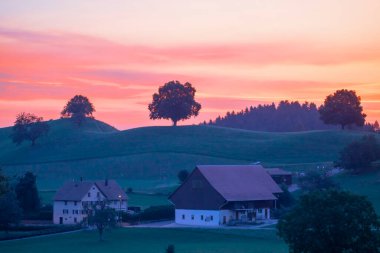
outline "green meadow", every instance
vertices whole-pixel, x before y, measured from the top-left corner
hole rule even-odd
[[[36,252],[53,253],[67,253],[65,252],[78,253],[88,252],[95,253],[111,252],[146,253],[154,253],[165,252],[166,247],[170,244],[175,245],[176,252],[181,253],[279,253],[283,253],[288,252],[287,247],[283,241],[277,237],[275,230],[241,230],[207,229],[141,228],[120,228],[105,232],[105,241],[101,242],[98,241],[98,235],[96,231],[85,231],[41,237],[24,239],[21,241],[16,241],[0,242],[0,251],[12,253],[25,252],[32,253]]]
[[[184,169],[192,170],[197,164],[246,164],[259,161],[268,166],[280,166],[290,170],[303,170],[323,164],[328,164],[337,159],[338,153],[344,146],[352,141],[361,137],[365,133],[350,131],[317,131],[290,133],[278,133],[258,132],[206,126],[158,127],[148,127],[119,131],[101,121],[89,120],[80,128],[74,125],[68,119],[62,119],[49,122],[51,130],[48,136],[38,141],[37,145],[32,147],[27,143],[17,146],[12,143],[9,137],[12,128],[0,128],[0,161],[5,172],[10,175],[19,175],[28,170],[37,173],[39,188],[45,190],[55,190],[66,180],[78,180],[81,176],[85,179],[106,178],[115,178],[125,187],[131,187],[137,191],[155,191],[159,188],[173,187],[177,181],[176,176],[179,170]]]

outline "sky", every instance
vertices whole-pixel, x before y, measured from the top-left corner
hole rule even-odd
[[[70,98],[78,94],[87,96],[95,107],[94,117],[120,129],[154,125],[171,125],[167,120],[150,121],[147,107],[158,87],[172,80],[191,83],[196,89],[196,100],[202,104],[200,115],[179,124],[194,124],[223,115],[228,111],[243,109],[247,106],[289,100],[309,101],[320,105],[326,96],[338,89],[354,89],[360,97],[369,123],[380,119],[380,14],[380,0],[374,0],[259,0],[195,0],[191,1],[175,0],[81,0],[0,0],[0,127],[12,125],[18,112],[30,112],[43,117],[47,120],[59,118],[63,107]]]

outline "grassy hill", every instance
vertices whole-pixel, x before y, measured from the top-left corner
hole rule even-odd
[[[40,185],[45,189],[55,189],[65,180],[82,177],[87,178],[116,178],[125,185],[137,188],[148,188],[154,186],[164,187],[172,185],[177,172],[181,169],[193,169],[196,164],[244,164],[259,161],[268,166],[284,166],[291,170],[304,169],[319,163],[331,162],[336,159],[339,152],[344,146],[352,141],[361,137],[365,133],[348,131],[318,131],[291,133],[277,133],[257,132],[208,126],[158,127],[148,127],[119,131],[103,122],[88,119],[82,127],[74,126],[70,120],[62,119],[49,122],[51,130],[48,136],[38,141],[36,146],[32,147],[27,143],[17,146],[12,143],[9,137],[11,129],[7,128],[0,129],[0,162],[8,174],[18,174],[31,170],[37,173]]]

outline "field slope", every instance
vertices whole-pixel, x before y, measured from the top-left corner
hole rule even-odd
[[[310,164],[330,162],[336,159],[340,150],[347,144],[363,135],[361,132],[343,131],[318,131],[291,133],[277,133],[257,132],[206,126],[160,127],[147,127],[120,131],[102,122],[90,119],[80,128],[74,125],[67,119],[63,119],[49,122],[51,130],[48,136],[38,141],[37,145],[32,147],[27,143],[17,146],[12,143],[9,137],[12,129],[8,128],[0,129],[0,162],[8,174],[20,174],[27,170],[36,172],[45,189],[54,189],[65,180],[82,177],[87,178],[115,178],[119,180],[129,180],[150,179],[165,183],[169,179],[173,179],[180,169],[192,169],[197,164],[245,164],[260,161],[265,165],[272,166],[284,166],[290,169],[302,169]],[[144,184],[144,180],[138,183]]]

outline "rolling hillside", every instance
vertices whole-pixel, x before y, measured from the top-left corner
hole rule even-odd
[[[80,128],[73,125],[68,119],[62,120],[50,121],[51,131],[47,137],[38,141],[36,146],[32,147],[27,143],[19,146],[14,145],[9,138],[10,128],[0,129],[0,162],[8,174],[12,175],[22,173],[27,170],[31,170],[38,174],[39,182],[44,188],[54,189],[65,180],[82,177],[87,178],[115,178],[120,181],[132,179],[136,181],[136,186],[143,188],[147,183],[145,179],[164,183],[173,178],[180,169],[192,169],[197,164],[244,164],[259,161],[268,166],[284,166],[292,170],[304,169],[317,163],[322,163],[334,161],[342,147],[353,140],[359,138],[364,133],[345,131],[320,131],[289,133],[266,133],[207,126],[157,127],[147,127],[120,131],[102,122],[94,120],[89,120]]]

